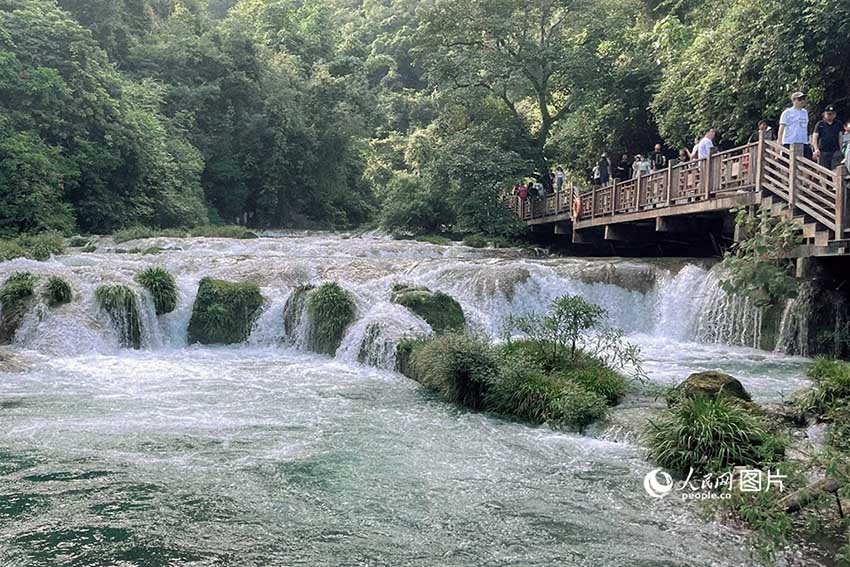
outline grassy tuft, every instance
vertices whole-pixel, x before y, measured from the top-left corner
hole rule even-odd
[[[0,240],[0,262],[3,262],[13,260],[17,258],[21,258],[26,256],[27,252],[16,240],[12,239],[13,240]]]
[[[437,334],[462,331],[466,322],[462,307],[454,298],[442,292],[433,292],[424,288],[408,287],[397,283],[393,288],[393,294],[392,301],[406,308],[426,321]]]
[[[437,392],[446,400],[474,409],[484,409],[486,395],[491,384],[499,377],[499,361],[494,351],[486,342],[462,334],[450,334],[435,338],[415,349],[412,355],[412,374],[420,383]]]
[[[188,331],[188,343],[215,344],[233,344],[247,340],[253,323],[260,311],[264,301],[258,286],[252,283],[234,283],[207,277],[200,281],[198,290]]]
[[[80,248],[85,247],[89,245],[90,239],[78,235],[70,238],[68,242],[68,247],[75,248]]]
[[[165,269],[161,267],[152,267],[145,270],[136,276],[137,283],[150,292],[153,299],[157,316],[173,312],[177,305],[177,287],[174,277]]]
[[[0,344],[6,344],[10,343],[21,324],[32,297],[37,278],[28,272],[15,272],[9,276],[0,288],[0,306],[2,306],[2,313],[0,317]]]
[[[500,377],[489,389],[486,396],[486,409],[499,413],[515,416],[533,423],[556,423],[581,428],[604,416],[607,410],[606,398],[602,395],[592,391],[571,379],[561,376],[548,376],[538,367],[520,362],[509,365],[502,370]]]
[[[784,442],[769,432],[765,422],[736,403],[723,397],[712,398],[696,397],[682,400],[671,408],[656,421],[651,421],[643,433],[642,438],[647,447],[650,460],[663,467],[685,476],[692,466],[696,474],[700,475],[712,472],[726,472],[735,466],[757,466],[775,461],[784,451]]]
[[[73,297],[73,292],[69,283],[61,277],[55,276],[51,276],[47,282],[42,293],[45,300],[50,307],[55,307],[66,304],[71,302]]]
[[[808,375],[815,383],[815,387],[804,401],[805,410],[822,416],[828,413],[832,408],[846,400],[850,400],[850,363],[823,358],[818,358],[808,369]]]
[[[259,238],[255,233],[241,226],[235,225],[205,225],[192,228],[189,232],[189,236],[196,237],[222,238],[237,239],[255,239]]]
[[[107,284],[97,288],[94,295],[95,300],[98,305],[107,315],[119,334],[119,339],[122,346],[137,349],[141,348],[141,323],[136,301],[136,295],[128,286],[120,284]]]
[[[311,323],[310,347],[314,351],[321,354],[334,355],[344,336],[346,329],[354,322],[356,315],[356,306],[353,296],[336,283],[326,283],[309,293],[307,300],[307,309]]]
[[[436,235],[420,235],[413,238],[417,241],[428,243],[435,245],[446,246],[451,245],[452,241],[448,238],[442,236]]]
[[[64,238],[59,232],[47,232],[38,234],[24,234],[13,239],[0,241],[0,261],[6,261],[23,257],[39,261],[49,260],[51,256],[63,254],[65,250],[64,243]]]

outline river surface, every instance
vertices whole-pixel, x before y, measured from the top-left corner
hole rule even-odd
[[[739,377],[757,401],[776,401],[804,384],[804,359],[742,347],[753,339],[752,311],[721,294],[711,267],[703,262],[528,258],[518,251],[479,250],[369,237],[293,234],[243,241],[212,239],[151,239],[115,245],[104,239],[93,254],[71,253],[44,263],[20,260],[0,264],[0,282],[15,271],[62,275],[75,287],[75,302],[56,310],[37,308],[26,318],[13,346],[0,354],[0,566],[413,566],[738,567],[752,564],[749,537],[705,518],[699,506],[674,499],[651,499],[643,490],[643,477],[650,469],[633,437],[604,423],[585,434],[534,427],[449,406],[394,371],[394,349],[372,354],[379,368],[356,363],[368,326],[379,322],[387,342],[428,331],[427,324],[388,302],[392,282],[408,282],[448,292],[461,302],[474,330],[496,338],[505,315],[540,309],[563,293],[578,293],[608,309],[612,320],[642,347],[650,381],[672,385],[696,370],[720,369]],[[246,345],[230,347],[187,347],[185,336],[198,281],[206,276],[258,282],[268,302]],[[357,297],[359,314],[334,358],[300,351],[298,337],[284,337],[281,313],[287,296],[300,283],[336,280]],[[143,350],[120,349],[116,334],[95,307],[94,287],[110,280],[133,285],[133,276],[149,265],[165,265],[177,278],[181,293],[177,312],[156,319],[150,299],[142,293]],[[153,256],[119,251],[153,246],[173,249]]]

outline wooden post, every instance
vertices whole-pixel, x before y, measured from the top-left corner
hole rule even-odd
[[[803,144],[791,144],[791,151],[789,173],[789,203],[792,208],[792,215],[793,213],[793,208],[796,202],[796,187],[797,159],[798,155],[802,153],[803,149]]]
[[[671,206],[672,198],[673,169],[672,160],[668,163],[668,167],[666,177],[665,199],[667,207]]]
[[[834,180],[836,192],[836,239],[841,240],[845,238],[845,231],[848,227],[847,210],[847,186],[845,174],[847,170],[843,164],[837,167],[834,172]]]
[[[596,206],[596,196],[597,188],[595,184],[592,189],[591,200],[591,219],[595,218]]]
[[[636,191],[635,198],[635,211],[641,211],[641,200],[642,188],[644,179],[644,175],[639,174],[635,181]]]
[[[615,216],[618,205],[618,194],[617,179],[613,178],[611,189],[612,194],[611,199],[612,205],[611,216]]]
[[[712,178],[712,153],[709,149],[709,155],[705,159],[703,165],[702,177],[701,181],[703,185],[704,195],[704,199],[708,200],[710,197]]]
[[[765,132],[760,131],[756,153],[755,163],[750,166],[755,168],[755,188],[757,192],[761,192],[762,188],[763,178],[766,140],[765,139]]]

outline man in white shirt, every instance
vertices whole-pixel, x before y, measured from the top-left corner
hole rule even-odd
[[[792,144],[802,144],[804,147],[804,156],[811,158],[812,154],[811,149],[808,144],[809,139],[808,130],[809,115],[806,109],[807,101],[806,94],[800,91],[791,94],[792,107],[786,108],[781,115],[778,136],[779,141],[786,147],[791,147]]]
[[[716,128],[709,128],[700,142],[699,142],[697,150],[699,160],[707,159],[710,155],[714,147],[713,141],[716,135]]]

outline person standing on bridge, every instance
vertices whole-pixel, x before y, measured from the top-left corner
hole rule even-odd
[[[758,122],[757,126],[757,130],[749,139],[749,143],[753,143],[758,142],[760,137],[763,132],[764,140],[767,141],[774,141],[774,133],[772,129],[767,121],[762,119]]]
[[[603,152],[599,161],[597,164],[599,175],[600,185],[604,186],[608,184],[610,181],[611,165],[607,157],[607,153]]]
[[[563,188],[565,180],[565,173],[562,166],[558,165],[556,169],[555,178],[555,184],[557,192],[561,192]]]
[[[668,161],[662,150],[662,144],[658,143],[654,145],[654,149],[649,155],[652,171],[658,171],[667,168]]]
[[[709,128],[702,139],[699,143],[697,149],[698,159],[701,160],[708,159],[715,146],[714,144],[714,140],[716,136],[716,128]]]
[[[820,165],[829,169],[834,169],[840,162],[840,158],[842,127],[841,123],[836,120],[836,113],[833,106],[828,106],[823,113],[823,119],[816,124],[811,138],[811,144],[814,150],[813,157]]]
[[[631,178],[632,174],[632,170],[628,154],[623,154],[621,159],[615,170],[616,176],[619,182],[623,182],[627,181]]]
[[[803,145],[804,156],[810,159],[812,158],[811,148],[808,144],[808,127],[809,117],[807,109],[806,111],[807,99],[806,94],[800,91],[791,94],[792,106],[785,109],[781,115],[778,137],[782,145],[787,148],[791,148],[793,144],[798,144]]]

